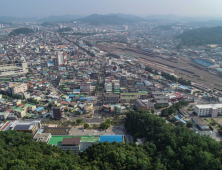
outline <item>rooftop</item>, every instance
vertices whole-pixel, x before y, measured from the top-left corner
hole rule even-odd
[[[36,133],[34,137],[32,138],[36,141],[47,142],[48,138],[52,135],[49,133]]]
[[[119,143],[119,142],[123,142],[123,136],[121,135],[101,135],[100,138],[100,142],[105,142],[106,141],[110,142],[110,143],[115,141]]]
[[[63,139],[64,138],[80,137],[81,137],[80,142],[99,142],[99,136],[70,136],[66,135],[68,136],[52,136],[48,144],[54,145],[61,146]]]
[[[213,108],[217,107],[215,108],[222,108],[222,104],[206,104],[204,105],[196,105],[197,108],[202,109]]]

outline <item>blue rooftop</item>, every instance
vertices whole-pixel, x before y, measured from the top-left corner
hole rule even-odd
[[[107,141],[111,143],[115,141],[119,143],[119,142],[123,142],[123,138],[122,135],[101,135],[100,138],[100,142],[104,142]]]
[[[173,117],[177,120],[179,120],[181,119],[177,116],[175,116]]]
[[[70,102],[71,100],[71,98],[66,99],[67,102]]]
[[[37,112],[38,112],[44,109],[44,107],[39,107],[35,109]]]
[[[188,87],[181,85],[177,87],[184,89],[190,89]]]
[[[201,65],[205,67],[209,67],[214,65],[214,63],[208,61],[203,59],[195,59],[197,60],[193,60],[191,61]]]

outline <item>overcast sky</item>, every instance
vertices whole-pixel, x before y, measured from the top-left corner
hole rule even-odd
[[[0,0],[0,16],[7,16],[28,17],[39,16],[62,15],[68,14],[73,15],[79,15],[102,14],[117,13],[132,14],[146,16],[153,14],[173,14],[185,16],[193,16],[191,15],[200,16],[213,16],[222,17],[222,0]]]

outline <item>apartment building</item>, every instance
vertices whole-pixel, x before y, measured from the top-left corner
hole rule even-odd
[[[81,84],[80,86],[80,90],[83,92],[90,92],[91,90],[91,84],[87,83],[89,84]]]
[[[104,97],[104,103],[107,104],[114,104],[119,103],[119,95],[113,94],[105,94]]]
[[[206,116],[208,115],[213,117],[217,117],[218,114],[222,114],[222,104],[208,104],[204,105],[196,105],[195,108],[195,113],[199,116]]]
[[[148,97],[147,93],[146,92],[142,93],[138,92],[139,93],[120,93],[120,102],[123,103],[133,102],[135,100],[139,98],[140,99],[147,99]]]
[[[52,113],[54,119],[57,120],[61,119],[63,116],[63,110],[59,107],[53,107],[52,110],[53,115]]]
[[[25,83],[17,83],[11,82],[10,84],[9,82],[8,93],[11,94],[17,94],[21,92],[22,93],[23,93],[28,90],[28,85]]]
[[[112,92],[112,83],[105,83],[105,90],[108,92]]]

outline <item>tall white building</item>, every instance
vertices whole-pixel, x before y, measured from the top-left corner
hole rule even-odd
[[[66,65],[67,63],[67,56],[65,52],[58,52],[57,55],[58,62],[58,66],[62,65]]]
[[[64,63],[64,61],[63,52],[59,52],[57,53],[58,65],[63,65]]]
[[[222,114],[222,104],[207,104],[205,105],[196,105],[195,108],[195,114],[196,112],[198,116],[204,116],[211,115],[213,117],[217,117],[218,114]]]

